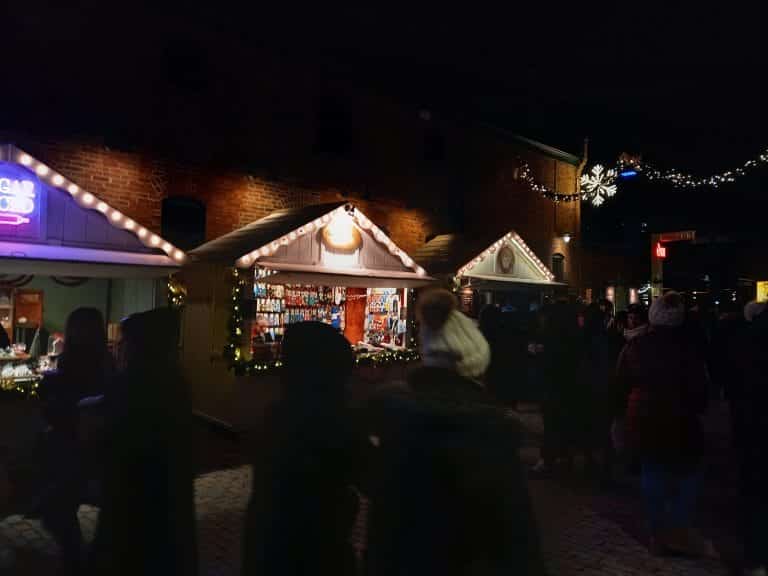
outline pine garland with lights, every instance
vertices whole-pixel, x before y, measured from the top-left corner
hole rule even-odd
[[[187,292],[186,287],[178,281],[178,279],[173,276],[169,276],[167,283],[167,300],[170,307],[176,309],[180,309],[185,305]]]
[[[30,379],[26,380],[0,380],[0,397],[3,397],[19,399],[30,399],[38,397],[39,379]]]
[[[366,366],[381,367],[397,363],[408,363],[420,360],[421,356],[416,349],[406,349],[404,350],[396,350],[380,352],[362,353],[357,355],[355,361],[355,366]]]
[[[227,342],[223,352],[223,356],[234,364],[243,362],[242,357],[242,348],[244,319],[243,315],[246,307],[246,297],[244,288],[247,284],[246,280],[242,277],[238,269],[234,268],[232,274],[232,284],[231,293],[232,309],[227,327],[228,331]]]

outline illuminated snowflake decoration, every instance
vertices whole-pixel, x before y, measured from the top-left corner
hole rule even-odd
[[[616,180],[617,174],[615,169],[606,170],[601,164],[595,164],[588,174],[583,174],[580,180],[583,197],[590,200],[594,206],[600,206],[606,199],[615,195],[617,191]]]

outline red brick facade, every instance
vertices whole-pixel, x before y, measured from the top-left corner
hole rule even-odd
[[[368,138],[369,148],[374,148],[376,162],[359,160],[345,164],[355,168],[348,171],[329,160],[339,174],[337,185],[321,184],[310,186],[276,178],[185,166],[146,155],[111,150],[99,145],[79,142],[39,142],[15,138],[16,144],[81,186],[154,231],[160,232],[162,200],[173,195],[199,199],[206,207],[206,239],[215,238],[269,214],[275,210],[346,198],[358,205],[370,218],[388,231],[393,240],[409,253],[415,250],[433,234],[452,231],[457,219],[447,214],[446,202],[461,198],[463,232],[483,235],[515,229],[548,266],[555,252],[565,255],[565,280],[574,287],[580,284],[578,241],[565,244],[562,239],[563,233],[578,234],[580,226],[580,202],[555,204],[532,191],[516,177],[521,155],[526,159],[538,181],[561,193],[577,192],[579,169],[575,162],[552,156],[491,129],[448,126],[444,132],[448,152],[442,163],[419,168],[424,152],[411,150],[411,143],[399,147],[393,138],[417,134],[420,127],[404,121],[403,127],[382,137],[388,150],[376,149],[375,137]],[[365,193],[355,183],[362,162],[368,165],[366,187],[372,186],[376,194]],[[299,176],[302,182],[332,182],[334,177],[311,170]]]

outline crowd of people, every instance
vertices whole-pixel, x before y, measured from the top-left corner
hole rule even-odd
[[[610,301],[581,306],[558,301],[543,310],[538,338],[542,370],[544,438],[540,458],[532,472],[545,475],[559,468],[573,469],[575,457],[582,455],[587,473],[591,471],[605,488],[614,485],[620,461],[627,473],[640,475],[650,537],[649,550],[656,555],[671,553],[718,556],[711,543],[695,529],[704,458],[708,449],[703,422],[711,403],[726,400],[730,408],[733,447],[739,456],[744,516],[744,561],[754,574],[765,574],[767,537],[764,522],[766,507],[766,437],[761,421],[760,407],[765,406],[766,370],[761,353],[768,342],[768,316],[765,303],[750,302],[743,311],[724,307],[712,323],[705,323],[698,308],[688,306],[681,295],[671,291],[654,300],[649,310],[637,303],[614,315]]]
[[[71,313],[66,323],[64,347],[55,371],[45,374],[39,389],[43,425],[35,448],[5,462],[3,472],[11,477],[13,512],[39,518],[60,547],[59,574],[75,575],[164,574],[197,574],[197,558],[191,446],[191,410],[177,361],[179,321],[175,312],[166,308],[128,316],[121,324],[121,338],[115,355],[108,350],[103,317],[95,308],[80,308]],[[86,549],[77,513],[83,502],[101,507],[94,542]]]
[[[582,306],[561,302],[549,304],[540,311],[533,344],[514,317],[490,305],[476,323],[457,310],[454,295],[441,289],[422,292],[417,305],[422,362],[404,382],[381,387],[363,409],[351,410],[347,397],[355,360],[348,342],[330,326],[311,321],[291,326],[284,337],[281,401],[270,409],[255,442],[253,486],[244,529],[243,574],[357,574],[363,560],[367,574],[545,574],[520,451],[519,425],[505,410],[519,399],[515,379],[525,377],[531,353],[542,366],[544,440],[534,474],[574,468],[577,457],[602,486],[611,487],[620,464],[640,475],[654,555],[670,552],[715,556],[714,548],[694,529],[703,458],[707,449],[702,421],[710,400],[720,394],[729,401],[735,447],[739,453],[744,510],[745,559],[754,574],[766,574],[766,440],[761,421],[767,371],[760,355],[768,343],[768,312],[765,304],[750,303],[740,317],[726,311],[708,334],[678,293],[670,292],[655,300],[648,311],[638,303],[615,315],[609,301]],[[197,574],[197,555],[193,483],[191,409],[178,365],[178,317],[164,308],[124,319],[116,355],[107,350],[103,319],[97,310],[82,308],[69,317],[59,367],[41,382],[45,474],[27,513],[38,515],[61,547],[61,574]],[[369,499],[367,557],[356,555],[349,537],[359,516],[360,493]],[[101,507],[94,542],[86,551],[76,512],[85,501]]]

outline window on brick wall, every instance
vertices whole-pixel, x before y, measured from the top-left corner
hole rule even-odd
[[[168,197],[163,200],[161,218],[162,236],[172,243],[185,250],[189,250],[205,242],[206,210],[204,203],[194,199],[185,197]]]
[[[564,267],[565,259],[564,255],[559,253],[555,253],[552,257],[552,270],[551,270],[554,275],[557,282],[564,282]]]

